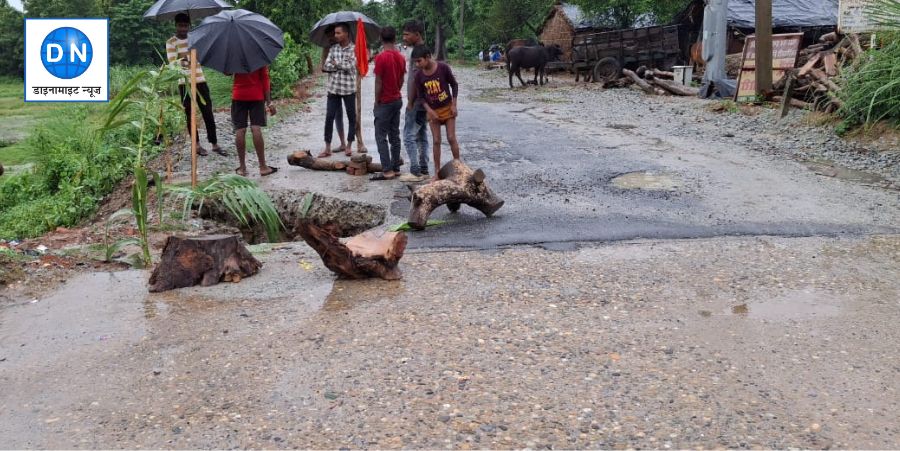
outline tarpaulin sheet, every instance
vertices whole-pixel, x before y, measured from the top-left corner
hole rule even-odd
[[[773,18],[772,26],[776,28],[783,27],[801,27],[836,26],[838,21],[838,0],[773,0],[772,12]],[[755,0],[730,0],[728,4],[728,19],[729,25],[739,28],[755,28]]]

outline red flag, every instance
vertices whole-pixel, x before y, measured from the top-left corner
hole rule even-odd
[[[364,25],[362,19],[357,19],[357,25],[355,45],[355,54],[357,62],[357,66],[360,76],[367,76],[369,65],[368,56],[368,52],[366,36]]]

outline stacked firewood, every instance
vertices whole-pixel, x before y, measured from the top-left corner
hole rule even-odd
[[[832,79],[840,74],[842,68],[850,65],[862,55],[863,51],[858,34],[840,35],[834,32],[822,36],[817,44],[805,48],[798,55],[798,68],[788,72],[773,85],[775,93],[780,93],[772,99],[782,103],[784,113],[788,105],[811,110],[831,113],[843,105],[840,99],[841,87]]]
[[[655,69],[649,69],[644,66],[640,66],[637,70],[633,71],[626,69],[622,69],[623,77],[603,83],[605,88],[616,87],[624,87],[631,86],[648,94],[659,95],[698,96],[698,89],[690,86],[686,86],[674,81],[674,73]]]

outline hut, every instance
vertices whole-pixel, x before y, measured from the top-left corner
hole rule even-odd
[[[563,52],[560,58],[563,61],[571,61],[572,53],[572,43],[576,32],[584,19],[584,15],[581,10],[577,5],[569,4],[558,0],[551,8],[542,24],[537,31],[540,40],[543,44],[548,46],[554,44],[559,45]]]

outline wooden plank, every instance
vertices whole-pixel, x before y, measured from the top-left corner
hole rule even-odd
[[[772,87],[772,0],[757,0],[755,14],[756,36],[756,93],[760,96],[767,96]]]
[[[787,79],[785,83],[785,87],[781,104],[780,109],[780,118],[784,117],[788,114],[789,108],[791,105],[790,99],[791,101],[793,94],[794,79],[794,75],[792,71],[787,74]]]
[[[811,71],[821,58],[821,53],[817,53],[810,58],[807,62],[800,70],[797,77],[803,77],[807,75]]]
[[[830,51],[824,53],[823,61],[825,72],[828,76],[837,76],[837,57],[835,53]]]

